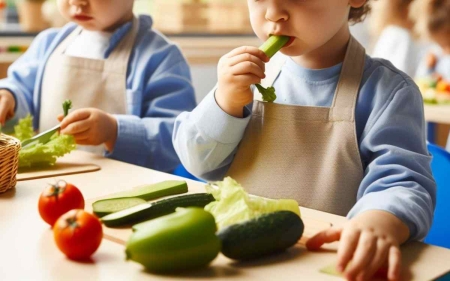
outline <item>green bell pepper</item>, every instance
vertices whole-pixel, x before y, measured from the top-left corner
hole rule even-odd
[[[126,246],[126,258],[142,264],[148,271],[160,273],[174,272],[184,270],[205,266],[211,262],[218,254],[221,248],[220,240],[216,237],[215,233],[217,229],[214,217],[208,212],[200,208],[191,207],[189,208],[177,208],[175,213],[168,215],[146,222],[138,224],[133,227],[134,232],[129,239]]]

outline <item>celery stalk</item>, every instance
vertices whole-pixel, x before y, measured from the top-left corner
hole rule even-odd
[[[272,35],[258,48],[261,50],[270,58],[276,53],[285,45],[286,45],[290,38],[289,36],[280,36]]]
[[[261,50],[270,58],[278,52],[283,46],[287,44],[290,39],[290,37],[286,36],[280,36],[272,35],[258,48]],[[261,94],[263,99],[263,101],[269,102],[273,102],[276,98],[276,96],[274,87],[270,87],[266,88],[259,84],[255,84],[258,90]]]

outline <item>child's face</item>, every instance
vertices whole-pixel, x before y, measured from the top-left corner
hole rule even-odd
[[[291,57],[304,55],[317,49],[329,41],[343,28],[348,28],[348,16],[351,6],[358,7],[362,6],[366,1],[364,0],[248,0],[251,24],[257,36],[262,40],[266,40],[270,34],[291,36],[295,38],[292,44],[282,49],[283,53]]]
[[[76,23],[84,28],[84,29],[96,31],[112,31],[119,26],[132,18],[133,13],[132,13],[134,1],[132,0],[57,0],[58,7],[62,15],[68,20]]]

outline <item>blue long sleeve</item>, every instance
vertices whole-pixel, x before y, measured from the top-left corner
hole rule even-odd
[[[352,217],[366,210],[384,210],[394,214],[408,225],[412,239],[422,239],[430,228],[436,200],[436,187],[431,171],[430,164],[431,158],[426,148],[425,127],[421,94],[411,79],[384,60],[367,58],[356,108],[356,128],[361,158],[365,175],[356,195],[358,202],[347,216]],[[194,111],[182,113],[177,119],[173,139],[175,148],[182,162],[190,173],[207,180],[221,180],[229,168],[249,120],[249,116],[241,119],[230,116],[221,110],[215,101],[213,90]],[[318,70],[304,69],[289,59],[274,84],[278,96],[276,102],[280,103],[307,106],[331,106],[339,76],[341,64],[326,69]],[[250,113],[251,105],[244,109]]]

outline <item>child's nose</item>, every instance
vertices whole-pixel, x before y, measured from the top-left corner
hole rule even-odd
[[[88,0],[69,0],[69,4],[71,5],[78,6],[84,6],[88,4]]]
[[[270,1],[271,3],[267,8],[265,16],[266,20],[273,22],[286,21],[289,19],[289,15],[287,11],[285,9],[275,2],[279,2],[277,1]]]

